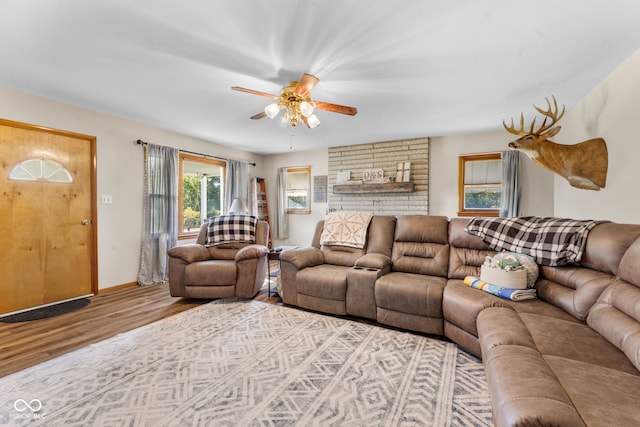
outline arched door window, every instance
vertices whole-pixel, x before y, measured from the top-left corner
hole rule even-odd
[[[52,160],[46,159],[28,159],[15,166],[10,172],[9,177],[11,180],[30,181],[41,181],[57,183],[72,183],[73,179],[69,171],[60,164]]]

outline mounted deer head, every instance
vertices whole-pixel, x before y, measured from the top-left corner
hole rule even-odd
[[[545,117],[539,129],[535,129],[535,117],[528,130],[525,130],[524,115],[521,113],[519,130],[515,128],[513,118],[509,127],[503,120],[503,127],[510,133],[521,136],[521,138],[509,143],[509,147],[523,152],[533,161],[567,179],[571,186],[578,188],[598,191],[606,186],[606,178],[608,166],[608,154],[605,141],[601,138],[592,139],[573,145],[558,144],[548,140],[560,131],[560,126],[552,127],[564,116],[565,108],[559,113],[556,99],[552,95],[553,107],[550,100],[546,98],[548,109],[544,110],[534,105],[535,109]]]

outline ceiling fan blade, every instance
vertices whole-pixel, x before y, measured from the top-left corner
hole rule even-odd
[[[305,124],[308,127],[306,128],[311,128],[311,126],[309,125],[307,117],[303,116],[305,115],[300,115],[301,119]]]
[[[234,86],[230,89],[234,90],[247,93],[266,97],[274,99],[279,99],[280,97],[281,96],[269,94],[267,93],[254,90],[241,87]]]
[[[266,116],[266,114],[264,111],[262,112],[254,115],[249,118],[255,120],[260,119]]]
[[[353,116],[357,114],[357,108],[353,107],[346,106],[328,103],[324,102],[314,101],[316,109],[343,114],[349,115]]]
[[[313,88],[314,88],[319,81],[318,78],[310,74],[304,73],[301,78],[296,87],[294,91],[295,94],[304,97],[308,96]]]

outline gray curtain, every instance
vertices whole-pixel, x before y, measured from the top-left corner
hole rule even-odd
[[[287,188],[287,168],[282,167],[278,169],[277,173],[276,192],[277,190],[276,204],[275,219],[274,223],[275,227],[274,234],[276,239],[288,239],[289,235],[289,228],[287,210],[286,190]]]
[[[144,217],[140,266],[138,276],[138,284],[147,285],[163,283],[168,280],[168,263],[167,250],[177,244],[177,208],[178,186],[178,150],[174,148],[147,144],[145,152],[144,207]]]
[[[225,183],[225,204],[224,213],[229,212],[229,209],[235,198],[243,199],[247,206],[251,206],[251,201],[249,199],[249,164],[245,161],[241,161],[229,160],[227,163],[227,171]]]
[[[510,150],[502,152],[502,205],[500,211],[500,217],[515,217],[519,215],[519,203],[520,193],[518,172],[520,160],[519,150]]]

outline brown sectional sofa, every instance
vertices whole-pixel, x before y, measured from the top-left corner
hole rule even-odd
[[[322,312],[363,317],[391,326],[428,334],[444,335],[468,351],[483,358],[497,426],[601,426],[640,426],[640,406],[636,393],[640,388],[640,225],[601,223],[590,232],[581,264],[561,267],[542,266],[536,285],[538,300],[512,302],[471,288],[463,283],[464,276],[477,275],[486,256],[496,254],[481,239],[465,232],[467,219],[420,215],[374,216],[368,230],[368,240],[365,249],[320,246],[323,222],[318,223],[311,247],[287,251],[281,255],[282,295],[284,303]]]

